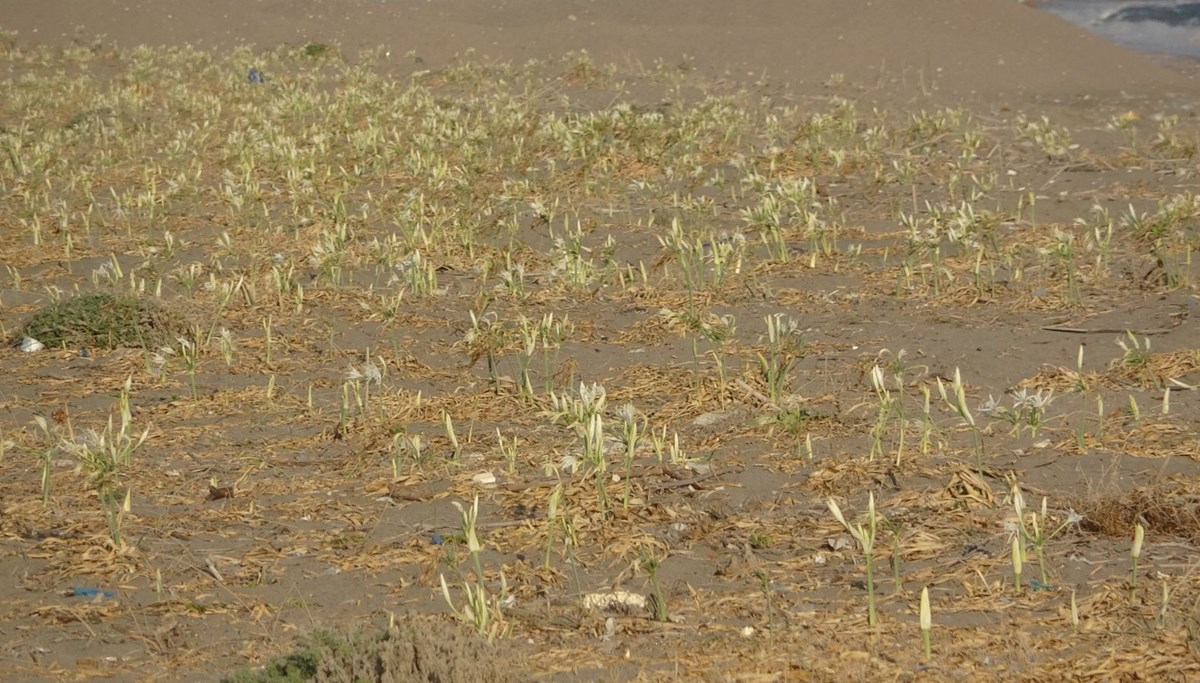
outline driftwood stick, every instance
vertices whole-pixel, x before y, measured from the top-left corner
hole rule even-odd
[[[1131,333],[1136,335],[1149,336],[1168,333],[1174,330],[1177,326],[1161,328],[1141,329],[1117,328],[1084,328],[1061,325],[1052,325],[1050,326],[1043,326],[1039,329],[1046,331],[1076,334],[1111,334],[1109,333],[1122,334]]]

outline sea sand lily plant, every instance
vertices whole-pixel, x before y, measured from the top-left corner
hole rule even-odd
[[[836,519],[855,539],[859,544],[864,556],[868,597],[868,626],[875,626],[877,622],[875,598],[874,573],[874,549],[877,527],[877,519],[873,492],[869,494],[867,525],[848,523],[835,499],[831,498],[827,499],[827,505]]]
[[[442,596],[451,612],[461,620],[473,626],[479,634],[491,641],[506,634],[510,627],[503,614],[502,605],[507,596],[507,581],[502,571],[500,595],[493,595],[488,588],[484,576],[481,556],[482,548],[477,534],[479,499],[477,495],[469,508],[456,501],[452,502],[460,513],[462,535],[465,540],[470,557],[475,578],[474,582],[464,580],[462,586],[464,601],[461,607],[457,607],[452,598],[449,586],[443,573],[439,575]]]
[[[624,480],[625,484],[622,505],[623,509],[628,509],[630,502],[632,482],[632,469],[639,445],[646,435],[648,424],[644,417],[639,417],[637,410],[632,403],[624,403],[617,410],[617,416],[619,423],[619,429],[618,438],[623,448],[624,460]]]
[[[640,554],[639,561],[640,568],[647,573],[651,585],[652,593],[650,602],[652,607],[655,619],[660,622],[665,622],[668,618],[666,599],[659,580],[658,571],[663,559],[652,549],[643,548]]]
[[[1080,522],[1084,518],[1073,510],[1068,510],[1063,521],[1051,530],[1048,529],[1049,518],[1047,506],[1047,498],[1043,496],[1040,512],[1026,511],[1023,495],[1018,485],[1014,483],[1011,494],[1012,503],[1017,520],[1015,527],[1016,535],[1021,541],[1014,546],[1023,561],[1026,545],[1032,545],[1037,559],[1042,587],[1050,587],[1045,558],[1045,544],[1069,526]],[[1019,583],[1019,571],[1018,560],[1014,557],[1014,573]]]
[[[804,353],[805,342],[797,321],[778,313],[764,317],[767,331],[766,340],[766,352],[758,354],[761,373],[767,389],[767,397],[778,406],[782,397],[789,387],[790,374],[794,364]]]
[[[965,425],[971,430],[976,462],[977,473],[983,477],[983,445],[980,433],[973,414],[967,404],[964,386],[959,368],[956,367],[949,391],[941,378],[937,378],[938,391],[944,403],[961,418]]]
[[[1130,553],[1131,557],[1130,584],[1130,600],[1133,601],[1136,596],[1138,577],[1138,565],[1142,552],[1145,535],[1145,529],[1140,521],[1135,523],[1134,529],[1133,540]]]
[[[1016,592],[1020,593],[1023,587],[1022,578],[1023,569],[1025,558],[1024,556],[1025,552],[1024,545],[1018,534],[1014,534],[1012,538],[1011,549],[1011,562],[1014,580],[1014,588]]]
[[[132,509],[132,488],[122,483],[122,473],[132,465],[132,454],[144,444],[150,434],[150,426],[146,427],[139,436],[133,433],[130,397],[132,390],[132,376],[128,376],[118,397],[119,426],[115,426],[111,414],[104,429],[98,431],[94,429],[68,430],[68,434],[61,437],[57,446],[43,452],[42,485],[43,504],[49,503],[51,453],[58,451],[69,455],[76,460],[76,472],[85,474],[97,493],[111,540],[117,548],[123,546],[122,529],[124,518]],[[35,416],[35,421],[44,435],[51,436],[55,432],[43,416]]]
[[[1009,392],[1013,403],[1011,409],[1003,406],[993,397],[989,396],[989,400],[979,406],[978,410],[982,414],[1007,421],[1011,424],[1014,435],[1020,435],[1022,428],[1028,428],[1030,437],[1036,438],[1039,430],[1045,420],[1045,412],[1054,399],[1054,391],[1044,392],[1040,389],[1033,393],[1023,388]]]
[[[928,586],[922,588],[920,597],[919,614],[919,623],[922,635],[925,662],[932,661],[931,652],[931,637],[932,618],[928,590]]]

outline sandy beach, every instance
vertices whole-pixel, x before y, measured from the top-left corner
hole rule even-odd
[[[1200,590],[1200,390],[1197,140],[1200,73],[1189,60],[1133,52],[1041,10],[1010,0],[607,1],[591,0],[7,0],[0,15],[0,197],[0,443],[0,678],[7,680],[214,680],[352,680],[349,673],[254,679],[250,673],[315,631],[412,625],[402,646],[343,665],[375,680],[435,680],[431,660],[453,681],[1195,680]],[[921,588],[933,602],[932,650],[923,651]],[[132,309],[130,320],[72,321]]]

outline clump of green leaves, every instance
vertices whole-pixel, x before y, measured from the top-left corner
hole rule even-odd
[[[92,347],[112,349],[124,346],[151,349],[169,344],[184,334],[186,327],[176,316],[151,299],[105,294],[93,294],[73,297],[56,302],[34,314],[16,337],[33,337],[48,347]]]
[[[333,48],[326,44],[322,43],[309,43],[304,46],[303,51],[305,55],[310,58],[319,58],[326,57],[333,53]]]

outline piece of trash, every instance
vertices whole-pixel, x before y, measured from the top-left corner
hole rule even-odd
[[[617,590],[607,593],[594,593],[583,596],[583,607],[588,610],[594,609],[606,612],[629,615],[645,611],[647,603],[646,598],[642,595],[622,590]]]
[[[1032,591],[1047,591],[1054,590],[1054,586],[1050,584],[1044,584],[1037,580],[1032,580],[1029,582],[1029,586]]]
[[[838,551],[854,547],[854,541],[852,537],[844,534],[828,538],[826,542],[829,548],[834,551]]]
[[[101,597],[104,599],[116,599],[116,591],[90,587],[72,587],[65,593],[69,597],[77,597],[92,598]]]
[[[19,347],[22,352],[35,352],[43,350],[45,347],[43,343],[31,337],[24,337],[20,343]]]
[[[248,83],[253,84],[262,84],[265,80],[261,72],[256,67],[250,67],[247,78]]]
[[[86,347],[82,347],[79,352],[80,357],[85,358],[91,357],[90,350]]]
[[[431,538],[431,543],[434,545],[440,546],[444,544],[445,540],[443,535],[440,533],[434,533]]]
[[[486,471],[475,475],[472,478],[472,482],[481,486],[491,486],[495,485],[497,480],[495,475],[491,471]]]
[[[749,638],[753,636],[755,632],[755,628],[751,626],[744,626],[740,631],[740,635],[744,638]]]

